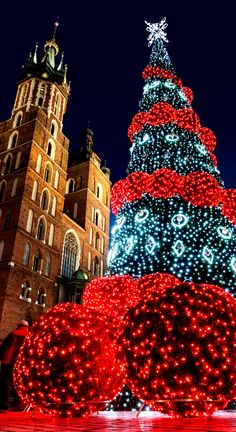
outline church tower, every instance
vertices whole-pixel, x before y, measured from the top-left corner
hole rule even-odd
[[[62,276],[69,280],[78,268],[82,268],[87,279],[97,273],[103,274],[101,256],[99,256],[99,266],[92,268],[95,250],[99,243],[89,244],[88,211],[88,196],[85,197],[83,190],[90,187],[92,171],[89,175],[84,167],[79,175],[73,166],[67,175],[69,142],[62,131],[63,117],[65,113],[70,90],[66,75],[67,69],[63,62],[63,56],[57,61],[59,50],[56,40],[57,23],[55,23],[54,33],[51,39],[45,43],[43,55],[39,56],[37,45],[33,54],[30,54],[21,72],[11,118],[0,124],[0,317],[0,336],[4,335],[22,319],[34,320],[43,312],[60,301],[70,299],[66,293],[61,296]],[[93,194],[98,202],[97,208],[106,217],[107,225],[103,230],[100,220],[99,241],[103,242],[103,262],[107,251],[108,243],[110,183],[107,178],[104,190],[106,204],[97,195],[101,184],[100,176],[106,178],[106,170],[97,172]],[[79,176],[83,178],[81,185],[74,193],[75,198],[71,199],[71,178],[78,186]],[[88,263],[90,247],[91,264]],[[101,233],[102,231],[104,240],[100,240]],[[88,160],[85,166],[89,168]],[[70,209],[73,201],[73,211]]]

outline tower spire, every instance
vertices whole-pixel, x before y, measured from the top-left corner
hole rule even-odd
[[[58,54],[59,50],[58,44],[56,42],[55,38],[57,30],[59,23],[57,20],[54,24],[54,30],[52,38],[44,44],[44,50],[45,54],[43,57],[42,62],[47,61],[47,59],[49,63],[54,69],[55,65],[55,56]]]

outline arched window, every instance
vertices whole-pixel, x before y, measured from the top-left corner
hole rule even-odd
[[[54,135],[55,139],[57,136],[58,126],[55,120],[52,120],[50,132],[53,137]]]
[[[24,281],[21,286],[21,290],[20,299],[26,301],[31,302],[30,293],[31,293],[31,289],[30,285],[28,281]]]
[[[89,244],[92,245],[93,241],[93,229],[94,228],[90,227],[90,233],[89,240]]]
[[[10,154],[8,154],[5,158],[2,165],[1,175],[5,175],[9,173],[11,168],[12,159],[12,155]]]
[[[37,159],[36,170],[37,173],[40,173],[41,169],[42,161],[42,156],[43,155],[39,154]]]
[[[41,83],[39,87],[37,102],[37,105],[40,107],[42,107],[44,103],[44,102],[46,87],[45,83]]]
[[[47,162],[45,168],[44,175],[44,179],[47,183],[51,183],[52,175],[52,167],[50,163],[51,162]]]
[[[92,207],[92,211],[91,218],[92,222],[94,222],[94,217],[95,211],[94,207]]]
[[[53,199],[51,213],[52,216],[55,216],[56,215],[57,203],[57,199],[54,195]]]
[[[0,203],[4,201],[4,200],[6,189],[7,184],[6,181],[2,181],[0,184]]]
[[[95,223],[100,229],[101,227],[102,216],[100,210],[97,209],[95,213]]]
[[[33,260],[33,263],[32,270],[36,272],[40,272],[41,270],[42,260],[42,256],[40,251],[38,249],[35,253]]]
[[[90,272],[91,270],[91,251],[88,251],[88,263],[87,267]]]
[[[47,155],[53,159],[54,161],[55,151],[55,146],[53,142],[54,141],[49,141],[48,144],[47,151]]]
[[[4,247],[4,240],[0,240],[0,262],[2,259]]]
[[[59,116],[60,112],[61,98],[59,94],[57,94],[55,103],[54,114],[57,116]]]
[[[22,112],[18,112],[15,116],[14,120],[13,125],[14,128],[19,126],[22,122],[23,117],[23,113]]]
[[[94,274],[97,276],[99,276],[100,269],[98,257],[96,256],[94,260]]]
[[[18,132],[16,131],[12,133],[9,138],[8,143],[7,149],[10,149],[15,147],[17,143],[18,137]]]
[[[49,193],[47,189],[44,189],[41,196],[40,205],[43,210],[48,211],[49,203]]]
[[[4,223],[4,228],[2,229],[7,230],[8,230],[10,225],[12,213],[12,208],[8,208]]]
[[[63,250],[62,267],[62,275],[66,276],[66,277],[70,278],[74,272],[75,272],[79,265],[80,255],[80,246],[79,241],[77,237],[74,232],[70,231],[65,235],[64,242]]]
[[[15,178],[13,182],[13,184],[11,192],[11,197],[15,196],[16,194],[17,186],[18,182],[18,178]]]
[[[48,244],[49,246],[53,246],[54,236],[55,227],[54,224],[50,224],[49,235]]]
[[[78,213],[78,203],[76,203],[78,202],[74,203],[73,216],[74,219],[77,219]]]
[[[103,231],[105,232],[106,228],[106,219],[107,218],[103,217],[102,226]]]
[[[30,233],[31,233],[32,229],[33,219],[33,210],[31,209],[29,209],[27,222],[26,227],[26,231]]]
[[[101,239],[101,253],[104,253],[104,247],[105,243],[104,238],[103,236]]]
[[[44,217],[42,216],[41,216],[38,222],[36,238],[39,240],[43,241],[45,240],[46,226],[46,222]]]
[[[66,188],[66,193],[70,193],[74,191],[75,182],[74,179],[70,178],[72,179],[68,179],[67,181]]]
[[[95,238],[95,247],[99,252],[100,244],[100,239],[99,234],[97,231]]]
[[[54,187],[56,189],[58,189],[59,183],[59,177],[60,175],[58,171],[55,172]]]
[[[24,250],[23,256],[22,263],[24,266],[28,266],[29,262],[30,250],[30,243],[27,242],[25,245]]]
[[[100,276],[103,276],[104,274],[104,264],[103,259],[101,259],[100,268]]]
[[[98,183],[96,189],[96,195],[98,199],[102,201],[102,194],[103,190],[101,185],[102,184]]]
[[[37,197],[38,187],[38,182],[39,181],[35,180],[33,186],[31,198],[34,202],[35,201]]]
[[[28,83],[24,85],[23,84],[20,96],[20,99],[19,106],[21,106],[25,104],[27,100],[27,96],[29,84]]]
[[[50,275],[50,271],[51,261],[50,255],[47,255],[46,258],[45,273],[46,276],[49,276]]]
[[[22,152],[20,150],[17,154],[15,165],[15,169],[18,169],[20,166],[21,156]]]
[[[44,288],[40,288],[38,292],[37,299],[35,303],[37,305],[43,307],[45,307],[45,303],[46,293]]]

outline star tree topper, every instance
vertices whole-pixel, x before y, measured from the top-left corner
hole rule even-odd
[[[168,25],[166,22],[166,17],[164,17],[160,22],[156,23],[150,23],[146,21],[145,20],[145,24],[147,24],[147,26],[146,30],[151,33],[148,36],[148,42],[149,40],[148,46],[152,45],[152,44],[156,39],[160,38],[164,40],[166,42],[168,42],[167,35],[167,34],[164,30]]]

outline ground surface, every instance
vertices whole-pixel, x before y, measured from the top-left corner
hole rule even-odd
[[[0,414],[0,432],[56,432],[58,431],[69,432],[149,432],[153,431],[164,432],[236,432],[236,412],[228,412],[221,411],[209,419],[207,418],[201,419],[197,418],[191,419],[173,419],[165,417],[153,412],[142,412],[137,419],[135,413],[130,412],[108,413],[101,412],[97,415],[81,419],[77,418],[64,419],[62,418],[54,418],[36,413],[32,418],[29,413],[20,413],[12,412]]]

